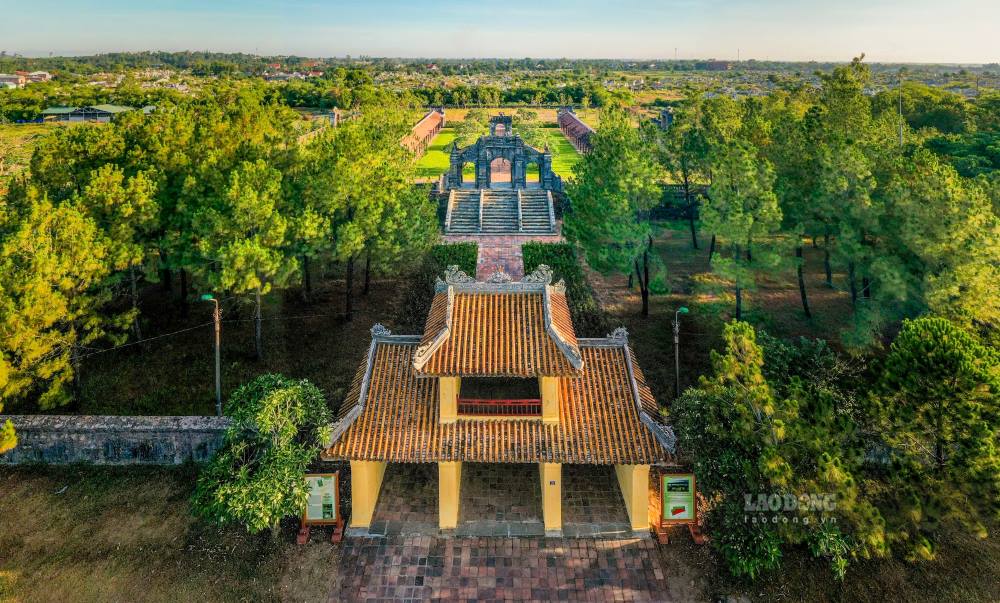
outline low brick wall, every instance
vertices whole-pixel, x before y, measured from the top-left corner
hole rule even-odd
[[[0,415],[0,425],[11,419],[17,433],[18,445],[12,450],[0,456],[0,464],[46,463],[51,464],[88,463],[103,465],[176,465],[190,460],[204,461],[210,458],[222,443],[223,435],[231,421],[226,417],[190,416],[86,416],[64,415]]]

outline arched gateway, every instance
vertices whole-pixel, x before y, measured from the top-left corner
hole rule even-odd
[[[537,164],[539,177],[538,187],[545,190],[558,192],[562,190],[562,180],[552,172],[552,156],[547,147],[540,151],[526,144],[512,129],[512,117],[501,114],[490,119],[490,135],[482,137],[475,143],[463,148],[453,145],[450,154],[450,166],[447,176],[447,188],[461,188],[463,184],[462,168],[465,163],[475,163],[475,189],[491,189],[491,164],[497,159],[503,159],[509,162],[510,176],[510,183],[497,183],[505,188],[522,189],[528,188],[527,173],[529,164]]]

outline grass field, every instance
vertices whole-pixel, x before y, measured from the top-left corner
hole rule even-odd
[[[423,181],[433,180],[448,170],[450,163],[449,148],[455,139],[454,128],[446,127],[434,138],[424,155],[418,161],[416,167],[418,178]],[[558,129],[552,128],[552,145],[550,149],[553,155],[553,171],[564,179],[572,176],[572,168],[580,159],[580,155]],[[474,175],[474,169],[471,164],[467,164],[463,170],[464,177],[471,179]],[[537,181],[536,174],[528,179]]]
[[[186,601],[324,601],[335,574],[339,549],[317,537],[306,548],[293,545],[294,522],[286,522],[280,538],[273,542],[268,535],[250,536],[238,527],[221,528],[192,518],[188,502],[196,476],[193,468],[0,468],[0,517],[4,518],[0,532],[0,601],[24,603],[60,601],[70,603],[82,602],[131,601],[175,603]]]
[[[53,129],[60,126],[49,124],[11,124],[7,125],[0,125],[0,194],[5,193],[8,180],[26,169],[38,140]]]

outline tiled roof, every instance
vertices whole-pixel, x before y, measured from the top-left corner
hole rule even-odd
[[[430,376],[498,376],[521,377],[580,375],[584,364],[572,324],[563,283],[551,284],[551,270],[543,266],[519,283],[510,282],[509,277],[499,276],[485,282],[476,282],[452,266],[444,281],[439,281],[419,347],[414,357],[414,366],[418,374]]]
[[[561,419],[559,424],[544,424],[536,419],[475,420],[466,418],[443,426],[439,420],[438,379],[418,377],[412,366],[419,344],[418,337],[391,336],[383,329],[374,337],[369,357],[362,367],[334,427],[333,443],[324,453],[324,458],[397,462],[425,462],[452,461],[525,463],[542,462],[602,464],[675,464],[673,432],[659,421],[655,403],[622,332],[605,339],[582,340],[579,344],[586,368],[580,377],[561,378]]]

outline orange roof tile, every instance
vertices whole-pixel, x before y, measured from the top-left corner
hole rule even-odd
[[[419,345],[418,337],[392,336],[382,329],[374,338],[369,357],[354,384],[334,427],[333,443],[324,453],[324,458],[400,462],[468,461],[473,462],[545,462],[603,464],[676,464],[673,456],[674,438],[671,430],[659,421],[654,402],[624,337],[580,341],[580,351],[587,368],[579,377],[561,379],[561,422],[552,426],[532,419],[478,420],[466,418],[445,426],[439,423],[438,379],[418,377],[412,364]]]
[[[503,279],[495,282],[476,282],[452,266],[444,281],[439,281],[419,347],[414,358],[414,365],[419,375],[438,376],[499,376],[522,377],[547,376],[575,376],[581,374],[584,363],[573,328],[563,283],[551,285],[551,271],[544,266],[518,284]]]

